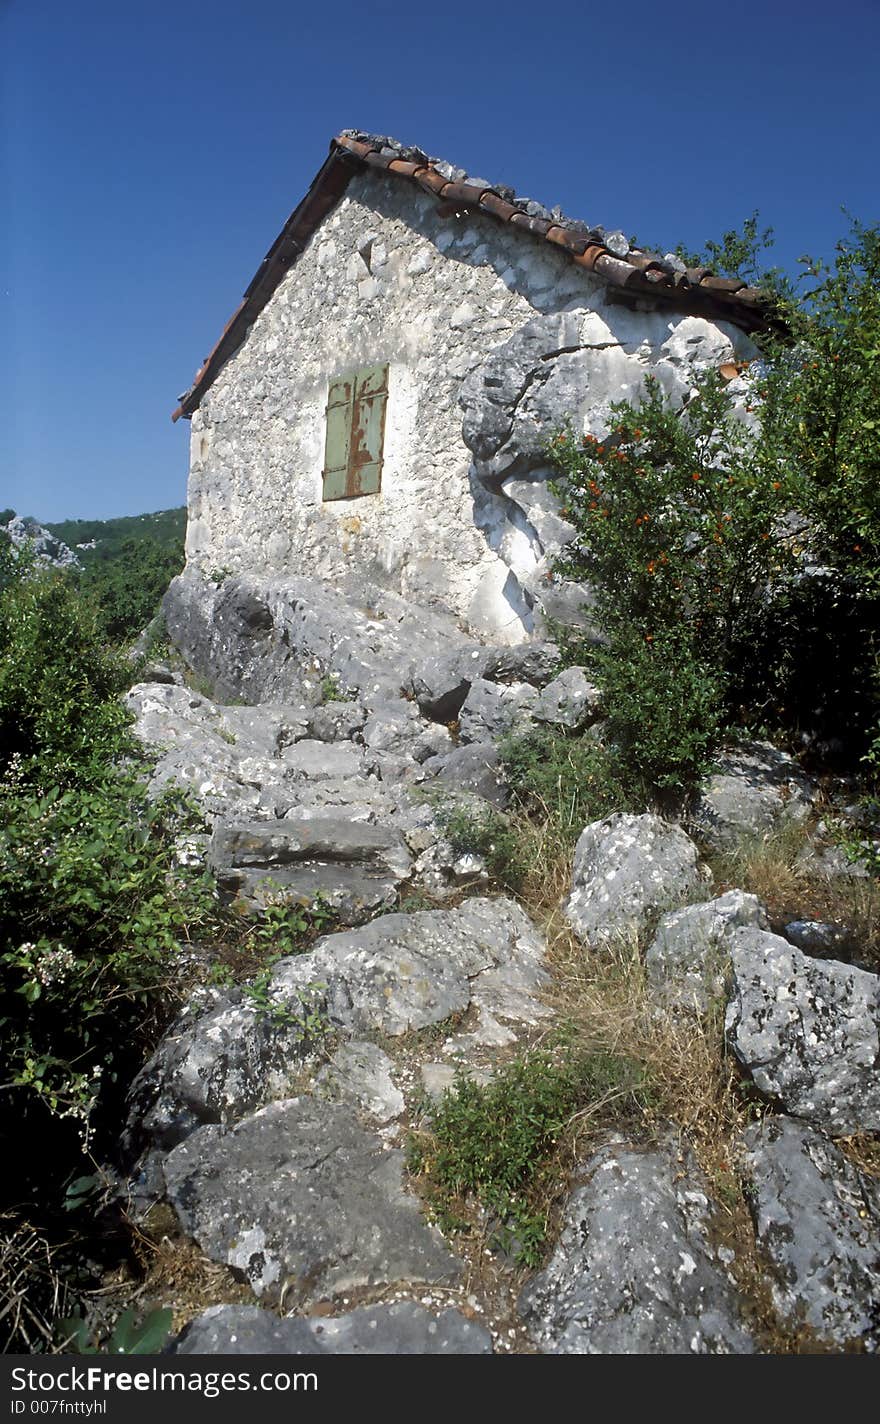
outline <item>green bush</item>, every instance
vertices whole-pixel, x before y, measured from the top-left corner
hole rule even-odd
[[[756,648],[756,658],[782,665],[778,717],[808,742],[817,741],[850,763],[867,750],[880,729],[880,381],[880,226],[866,227],[854,222],[849,236],[838,244],[833,265],[807,261],[806,288],[797,306],[789,307],[798,339],[793,349],[773,351],[762,382],[762,448],[784,482],[795,486],[803,522],[802,550],[813,571],[794,585],[767,640]]]
[[[28,554],[8,548],[0,556],[0,774],[13,763],[35,767],[47,786],[66,784],[91,777],[111,758],[126,750],[125,727],[130,720],[118,697],[129,681],[129,669],[118,654],[105,646],[94,614],[79,599],[65,574],[37,568]]]
[[[113,642],[123,644],[133,641],[157,614],[162,597],[170,582],[184,568],[183,540],[166,547],[150,537],[124,541],[112,558],[91,561],[78,577],[78,589],[94,608],[104,635]]]
[[[527,732],[509,736],[498,743],[501,762],[515,804],[528,814],[552,823],[565,842],[574,842],[587,822],[624,808],[628,803],[628,794],[618,777],[611,756],[605,747],[591,737],[567,734],[548,727],[535,727]]]
[[[537,1265],[546,1229],[548,1173],[558,1140],[577,1108],[589,1103],[598,1107],[606,1098],[615,1100],[617,1121],[628,1102],[631,1107],[644,1097],[644,1070],[628,1059],[613,1055],[575,1053],[561,1044],[558,1050],[536,1050],[503,1066],[485,1087],[462,1075],[431,1111],[429,1131],[412,1135],[407,1149],[409,1170],[425,1178],[427,1188],[448,1226],[457,1223],[456,1206],[472,1194],[498,1219],[500,1244],[511,1245],[522,1264]]]
[[[577,536],[556,564],[559,573],[590,585],[595,594],[595,613],[606,641],[599,651],[588,651],[606,696],[609,742],[615,774],[632,796],[654,791],[685,793],[704,771],[723,726],[737,672],[767,620],[773,588],[782,587],[793,571],[793,555],[779,521],[791,502],[795,481],[768,462],[741,422],[725,382],[714,372],[695,374],[692,396],[682,411],[668,409],[658,382],[648,377],[640,404],[612,406],[612,432],[605,441],[563,430],[548,447],[559,474],[556,487]]]
[[[681,410],[668,409],[658,384],[648,378],[640,403],[615,405],[608,435],[601,441],[567,429],[554,434],[549,446],[566,515],[578,532],[556,571],[591,586],[605,645],[593,661],[605,689],[618,773],[628,785],[681,792],[697,781],[725,725],[753,723],[839,758],[850,771],[877,737],[880,708],[880,229],[853,224],[832,265],[807,260],[802,292],[776,270],[760,272],[757,256],[773,235],[760,232],[755,214],[742,231],[708,246],[708,263],[731,273],[745,267],[750,278],[770,287],[788,329],[775,326],[761,336],[763,360],[751,369],[749,400],[761,423],[757,438],[748,433],[725,382],[713,372],[692,375],[693,392]]]
[[[445,837],[456,854],[480,856],[485,862],[487,870],[494,882],[514,893],[520,889],[528,868],[521,842],[516,829],[505,815],[489,806],[465,800],[437,805],[435,809],[437,818]]]
[[[4,579],[0,595],[0,1066],[2,1127],[28,1139],[27,1169],[46,1199],[57,1193],[69,1164],[90,1138],[103,1108],[119,1098],[178,975],[181,947],[215,912],[212,883],[178,866],[175,848],[179,835],[192,827],[192,813],[183,797],[172,792],[152,803],[138,774],[140,760],[126,730],[130,719],[119,699],[128,678],[127,664],[105,646],[95,619],[64,574],[37,568],[28,552],[0,551]]]
[[[179,869],[175,855],[175,840],[189,826],[191,814],[182,799],[173,792],[150,804],[143,785],[127,775],[110,771],[92,787],[37,788],[13,779],[0,785],[0,1015],[5,1103],[19,1118],[38,1102],[51,1112],[76,1122],[86,1143],[103,1081],[116,1082],[136,1059],[158,1000],[171,992],[182,945],[213,913],[212,882]]]
[[[609,708],[605,726],[611,782],[626,789],[612,809],[641,809],[650,801],[681,800],[709,769],[724,726],[724,683],[718,669],[696,651],[693,641],[676,629],[659,626],[657,633],[645,639],[637,630],[619,632],[609,648],[597,652],[595,666]]]

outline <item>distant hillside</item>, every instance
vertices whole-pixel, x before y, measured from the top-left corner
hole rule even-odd
[[[83,567],[117,557],[128,542],[148,539],[168,550],[182,548],[186,526],[186,507],[178,507],[153,513],[100,520],[74,519],[44,524],[45,528],[75,552]]]

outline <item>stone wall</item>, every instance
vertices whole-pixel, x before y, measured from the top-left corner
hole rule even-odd
[[[550,552],[565,533],[547,493],[540,449],[544,433],[570,412],[586,428],[600,434],[610,401],[635,394],[646,371],[654,369],[671,392],[684,387],[687,360],[720,362],[732,353],[749,354],[749,343],[737,330],[666,312],[637,313],[609,303],[606,286],[551,248],[479,214],[442,217],[434,200],[397,179],[358,174],[217,378],[193,417],[187,555],[192,571],[229,570],[360,578],[389,587],[418,603],[442,603],[478,633],[514,643],[530,631]],[[322,503],[321,486],[328,381],[347,369],[387,363],[390,370],[381,494]]]

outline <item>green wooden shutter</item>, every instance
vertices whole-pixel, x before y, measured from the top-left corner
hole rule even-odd
[[[385,417],[388,387],[388,365],[369,368],[331,382],[328,394],[325,463],[323,481],[323,496],[325,500],[356,497],[380,492],[381,484]]]
[[[323,497],[325,501],[344,498],[347,493],[351,427],[354,397],[354,377],[339,378],[330,384],[326,412],[326,438],[323,480]]]

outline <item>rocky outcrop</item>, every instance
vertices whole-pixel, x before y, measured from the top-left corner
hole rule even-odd
[[[177,683],[141,684],[128,695],[138,736],[156,752],[153,790],[176,781],[195,791],[212,829],[180,844],[180,859],[211,866],[222,890],[251,914],[269,897],[332,909],[337,929],[239,989],[199,989],[133,1085],[125,1147],[131,1168],[126,1209],[142,1221],[160,1199],[173,1206],[182,1232],[251,1285],[261,1307],[218,1307],[195,1321],[175,1346],[181,1352],[479,1352],[511,1348],[509,1297],[505,1327],[467,1273],[407,1187],[402,1150],[411,1123],[427,1126],[438,1102],[457,1082],[491,1083],[508,1057],[552,1028],[545,940],[515,901],[481,895],[446,909],[412,910],[403,898],[415,892],[441,896],[490,883],[482,858],[454,848],[443,830],[453,809],[482,822],[508,798],[497,747],[500,736],[547,727],[591,736],[602,702],[583,668],[558,672],[558,652],[548,643],[489,650],[426,619],[422,642],[392,596],[378,609],[333,591],[241,579],[219,583],[203,604],[207,658],[239,699],[273,688],[274,702],[222,704]],[[748,1134],[741,1167],[779,1319],[831,1349],[876,1348],[876,1269],[868,1244],[877,1219],[876,1186],[820,1134],[878,1128],[880,1116],[875,1080],[880,1014],[876,975],[830,958],[814,959],[771,933],[757,898],[734,890],[709,901],[696,846],[680,827],[655,816],[615,815],[586,826],[578,842],[565,916],[585,945],[600,948],[619,938],[646,943],[646,975],[659,1013],[703,1013],[728,996],[726,1031],[734,1052],[761,1092],[802,1121],[768,1119]],[[662,1135],[651,1148],[614,1138],[579,1169],[552,1257],[521,1293],[520,1310],[533,1347],[553,1353],[745,1353],[753,1349],[728,1247],[714,1245],[715,1205],[685,1146]],[[789,759],[751,748],[725,771],[743,793],[728,803],[716,796],[707,840],[728,846],[747,826],[764,835],[813,794]],[[840,927],[791,921],[786,935],[827,955],[841,947]],[[493,1336],[467,1318],[471,1310],[492,1325]],[[510,1291],[508,1262],[493,1266]],[[440,1307],[456,1297],[463,1314]]]
[[[655,935],[646,952],[646,970],[648,983],[654,996],[667,1008],[705,1013],[711,1005],[722,1002],[728,972],[730,936],[735,928],[746,926],[768,928],[767,916],[756,896],[737,891],[731,891],[716,899],[667,913],[659,921]]]
[[[322,937],[308,953],[279,960],[259,1001],[239,990],[199,998],[141,1071],[132,1088],[129,1134],[132,1143],[170,1148],[204,1123],[228,1125],[289,1087],[327,1031],[354,1037],[377,1032],[393,1037],[435,1026],[470,1009],[474,1020],[468,1041],[449,1046],[457,1053],[473,1045],[515,1042],[517,1026],[539,1024],[550,1015],[540,996],[547,979],[544,941],[518,905],[506,899],[469,899],[459,909],[383,915],[359,929]],[[352,1062],[344,1069],[337,1059],[333,1077],[351,1076]],[[363,1089],[355,1089],[348,1096],[363,1097]]]
[[[792,1327],[805,1327],[813,1339],[838,1350],[857,1349],[875,1353],[880,1346],[880,1254],[880,1185],[857,1170],[834,1145],[814,1129],[784,1117],[770,1117],[750,1129],[746,1135],[744,1168],[759,1247],[774,1268],[773,1297],[778,1314]]]
[[[647,375],[655,376],[674,404],[680,404],[689,389],[693,366],[718,365],[729,359],[739,339],[730,329],[687,318],[671,327],[658,313],[635,315],[609,307],[591,311],[573,308],[534,315],[470,371],[462,384],[459,400],[464,413],[462,435],[473,457],[473,475],[483,490],[475,514],[491,549],[497,551],[508,566],[523,603],[532,608],[534,627],[541,628],[548,619],[592,631],[589,589],[552,575],[552,563],[574,534],[549,483],[553,475],[547,440],[568,428],[576,435],[607,435],[613,403],[625,399],[637,401]]]
[[[491,1354],[493,1341],[488,1330],[451,1308],[436,1314],[411,1301],[403,1300],[393,1304],[364,1307],[335,1316],[282,1318],[256,1306],[217,1306],[209,1308],[187,1326],[170,1352],[179,1355],[240,1355],[263,1354],[279,1355],[364,1354],[392,1355],[413,1354]]]
[[[597,944],[622,937],[637,937],[645,931],[655,913],[681,902],[703,882],[696,847],[683,830],[649,814],[639,816],[619,812],[585,827],[575,848],[571,895],[566,903],[565,914],[575,933],[589,943]]]
[[[369,585],[338,588],[318,579],[290,576],[233,575],[215,583],[191,569],[172,581],[162,605],[169,634],[193,669],[211,682],[219,698],[239,698],[251,704],[267,701],[294,702],[314,706],[321,700],[321,682],[331,678],[344,692],[356,692],[367,708],[406,695],[416,697],[427,713],[445,720],[454,716],[488,654],[445,613],[410,604],[397,594]]]
[[[307,1096],[274,1102],[227,1131],[215,1126],[201,1127],[168,1155],[163,1168],[167,1193],[187,1234],[193,1237],[211,1259],[229,1265],[246,1279],[257,1297],[269,1303],[301,1307],[357,1289],[405,1282],[455,1282],[462,1266],[422,1216],[416,1198],[405,1191],[402,1177],[403,1153],[386,1149],[381,1140],[360,1125],[350,1107]]]
[[[762,1093],[777,1101],[786,1111],[838,1134],[880,1130],[880,1081],[876,1072],[880,1047],[880,977],[839,961],[811,959],[780,937],[757,928],[741,928],[730,937],[732,988],[726,1019],[726,1034],[735,1054]]]
[[[816,791],[792,757],[767,742],[744,742],[720,756],[716,769],[704,784],[692,812],[692,825],[695,835],[713,849],[723,851],[733,848],[739,841],[759,838],[778,829],[787,823],[804,821]]]
[[[670,1148],[643,1153],[616,1141],[591,1158],[583,1170],[588,1180],[573,1192],[565,1208],[560,1238],[547,1268],[527,1283],[520,1298],[520,1309],[534,1343],[546,1353],[597,1354],[712,1354],[751,1353],[753,1345],[740,1317],[733,1283],[724,1263],[711,1244],[709,1228],[711,1205],[699,1174]]]
[[[39,566],[68,570],[81,569],[82,565],[76,554],[63,542],[36,521],[13,514],[8,521],[0,526],[0,533],[5,533],[15,548],[30,550]]]

